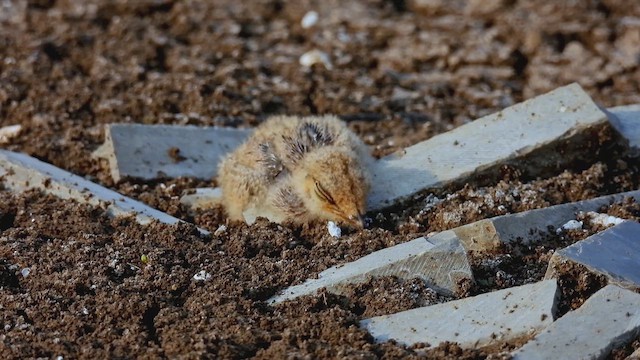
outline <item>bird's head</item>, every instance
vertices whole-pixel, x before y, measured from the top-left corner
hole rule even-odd
[[[364,166],[351,151],[329,146],[310,153],[302,161],[300,168],[294,174],[294,183],[297,191],[301,196],[307,209],[316,216],[323,219],[335,221],[359,228],[364,226],[363,218],[369,186],[367,170]]]

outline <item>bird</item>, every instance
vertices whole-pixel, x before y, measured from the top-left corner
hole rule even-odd
[[[363,228],[367,197],[371,184],[370,168],[372,157],[367,147],[358,136],[349,129],[345,122],[332,115],[300,117],[279,115],[270,117],[256,128],[249,138],[220,162],[218,173],[218,181],[222,191],[222,204],[230,221],[248,221],[249,213],[254,217],[265,217],[273,222],[310,223],[316,221],[332,221],[356,228]]]

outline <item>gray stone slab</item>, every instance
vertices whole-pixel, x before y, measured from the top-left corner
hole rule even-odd
[[[108,214],[112,216],[129,215],[135,215],[136,220],[143,225],[155,220],[169,224],[181,222],[182,221],[165,213],[152,208],[146,205],[73,174],[24,154],[0,150],[0,176],[5,187],[13,191],[22,191],[30,189],[38,189],[64,199],[73,199],[77,201],[105,208]],[[208,234],[207,230],[199,229],[201,233]]]
[[[520,240],[526,243],[536,242],[543,239],[547,236],[549,228],[558,228],[569,221],[575,219],[578,212],[597,211],[600,207],[621,201],[626,197],[630,197],[640,201],[640,190],[636,190],[572,203],[562,204],[541,209],[532,210],[520,213],[504,215],[479,221],[453,229],[464,245],[467,250],[482,251],[492,250],[504,243]]]
[[[566,262],[574,262],[585,266],[593,272],[605,275],[611,283],[634,289],[640,289],[640,224],[632,221],[626,221],[555,252],[550,261],[545,278],[555,278],[561,265]]]
[[[640,333],[640,294],[612,285],[608,285],[589,298],[579,309],[568,313],[553,323],[518,350],[512,354],[514,360],[559,359],[601,359],[606,358],[613,348],[624,344],[630,341]]]
[[[557,287],[555,280],[548,280],[536,283],[502,290],[450,302],[410,310],[390,315],[379,316],[361,321],[361,326],[369,331],[377,342],[392,340],[408,345],[425,342],[435,346],[445,341],[455,342],[464,348],[479,348],[536,334],[552,323],[555,310]]]
[[[371,194],[369,198],[369,210],[376,210],[392,205],[396,202],[428,189],[438,188],[496,168],[501,165],[527,158],[534,166],[527,166],[528,175],[537,175],[547,167],[557,167],[561,162],[571,161],[573,155],[584,155],[585,149],[576,147],[574,154],[565,146],[566,151],[560,156],[554,151],[548,151],[554,143],[566,143],[572,139],[579,141],[582,134],[590,133],[609,124],[607,116],[577,84],[571,84],[482,118],[407,148],[400,157],[396,154],[377,161],[372,170],[373,178]]]
[[[640,153],[640,104],[636,104],[632,105],[620,106],[607,109],[606,112],[610,115],[614,115],[610,117],[614,126],[628,142],[630,147],[635,154]]]
[[[332,267],[320,273],[317,279],[311,279],[299,285],[289,287],[280,294],[269,299],[269,303],[277,303],[295,298],[300,296],[313,294],[322,288],[335,293],[339,293],[344,285],[366,281],[370,277],[394,276],[405,279],[422,278],[428,285],[441,294],[452,295],[460,284],[467,285],[474,280],[466,253],[464,249],[453,232],[445,231],[428,238],[423,237],[369,254],[353,262]]]
[[[105,158],[109,161],[112,178],[116,181],[126,177],[145,179],[185,177],[191,177],[203,179],[210,179],[216,176],[218,163],[224,155],[234,149],[243,142],[252,130],[245,129],[187,126],[160,125],[122,124],[113,124],[105,126],[105,143],[94,155]],[[177,156],[170,156],[171,149],[179,149]]]

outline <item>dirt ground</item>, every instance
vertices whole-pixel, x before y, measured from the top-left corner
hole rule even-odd
[[[640,103],[640,3],[621,0],[552,1],[496,0],[293,1],[49,0],[0,0],[0,126],[22,124],[22,132],[2,147],[26,153],[114,189],[213,232],[227,222],[220,207],[191,213],[178,202],[184,191],[216,182],[187,179],[147,182],[131,180],[114,184],[104,163],[90,156],[103,140],[102,124],[121,122],[209,125],[252,127],[273,114],[339,114],[379,157],[575,80],[603,107]],[[364,318],[446,301],[420,281],[383,278],[352,286],[341,296],[325,292],[272,307],[263,302],[279,290],[313,276],[326,268],[420,236],[489,217],[640,188],[640,162],[635,157],[604,145],[589,163],[579,162],[547,178],[525,178],[517,167],[501,168],[498,181],[486,184],[473,183],[416,199],[402,208],[371,214],[372,226],[334,240],[323,225],[283,226],[261,221],[252,226],[232,224],[209,238],[199,236],[194,226],[139,225],[130,219],[109,219],[102,210],[32,192],[17,195],[0,189],[0,312],[1,318],[0,357],[5,358],[310,358],[496,358],[517,344],[478,350],[463,350],[455,344],[424,344],[410,348],[391,343],[377,344],[356,323]],[[563,247],[603,229],[585,219],[584,229],[557,234],[552,228],[546,241],[532,245],[513,244],[493,254],[471,254],[477,284],[461,297],[541,280],[554,249]],[[560,314],[578,306],[605,283],[582,268],[570,268],[562,276]],[[640,221],[640,204],[629,201],[602,208],[600,212]],[[299,56],[315,48],[329,55],[330,65],[300,66]],[[301,19],[309,9],[319,12],[319,22],[310,28],[301,27]],[[640,345],[638,339],[615,350],[613,356],[622,359]]]

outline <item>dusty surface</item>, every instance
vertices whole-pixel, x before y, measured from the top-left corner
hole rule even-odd
[[[640,103],[640,3],[610,0],[558,5],[556,1],[300,1],[133,1],[11,0],[0,15],[0,126],[22,123],[23,131],[3,147],[29,154],[113,188],[157,208],[214,231],[227,222],[220,208],[190,213],[179,204],[180,194],[189,189],[214,183],[187,179],[142,183],[131,181],[113,184],[105,164],[89,156],[103,140],[102,124],[120,122],[253,126],[271,114],[338,113],[381,156],[569,82],[577,81],[603,106]],[[410,357],[424,354],[432,358],[483,358],[514,346],[465,352],[454,344],[423,344],[409,349],[392,343],[376,344],[356,323],[363,318],[445,301],[419,282],[384,278],[353,286],[342,297],[326,293],[271,307],[263,302],[278,290],[313,276],[325,268],[416,237],[488,217],[640,188],[639,160],[605,148],[589,163],[578,163],[544,180],[523,178],[516,167],[500,169],[499,181],[481,186],[474,183],[416,200],[405,208],[373,215],[371,228],[333,240],[322,223],[297,228],[259,222],[251,227],[234,224],[208,239],[198,237],[193,227],[140,226],[127,219],[109,220],[102,211],[33,193],[15,195],[0,190],[0,309],[3,331],[0,335],[0,357],[138,357],[279,358]],[[584,229],[558,234],[552,229],[546,242],[527,246],[515,244],[488,256],[472,256],[477,283],[470,295],[540,280],[553,251],[603,229],[586,221]],[[603,284],[583,269],[567,269],[563,278],[561,314],[579,305]],[[315,48],[328,53],[332,66],[301,67],[298,57]],[[601,211],[625,218],[640,219],[640,205],[629,201]],[[299,21],[309,9],[319,12],[318,24],[303,29]],[[615,351],[620,357],[638,346],[637,341]]]

